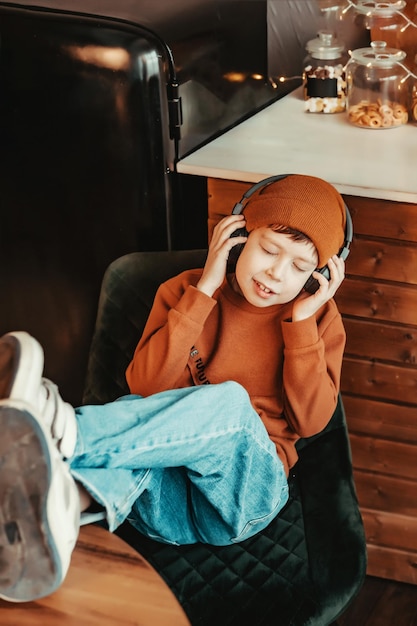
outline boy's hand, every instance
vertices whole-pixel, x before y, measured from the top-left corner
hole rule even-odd
[[[293,307],[292,316],[292,321],[300,321],[309,317],[317,312],[321,306],[333,297],[343,281],[345,276],[345,261],[335,254],[327,263],[330,273],[330,278],[329,280],[321,274],[317,272],[313,272],[313,276],[319,283],[319,288],[314,294],[310,294],[304,291],[295,299]]]
[[[204,268],[203,273],[196,287],[201,291],[211,297],[223,282],[226,274],[227,262],[230,251],[235,245],[246,243],[247,237],[240,236],[231,238],[232,233],[237,229],[245,227],[244,215],[231,215],[222,219],[214,228],[212,238],[209,246],[207,259]]]

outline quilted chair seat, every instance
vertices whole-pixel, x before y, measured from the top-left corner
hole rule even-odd
[[[239,626],[243,623],[253,626],[325,626],[335,623],[361,588],[366,572],[366,544],[353,481],[350,448],[341,398],[327,428],[318,436],[298,441],[299,460],[289,476],[290,494],[289,502],[275,520],[263,531],[256,536],[239,544],[219,547],[199,544],[178,547],[155,542],[143,536],[125,522],[116,532],[149,561],[173,590],[193,626]],[[185,269],[202,266],[206,255],[204,250],[193,251],[132,253],[114,261],[109,267],[103,279],[95,332],[91,347],[84,403],[95,404],[111,401],[128,392],[124,374],[143,329],[157,288],[161,282]]]

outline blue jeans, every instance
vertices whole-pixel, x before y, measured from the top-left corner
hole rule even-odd
[[[85,406],[76,410],[79,431],[75,454],[70,461],[71,473],[106,510],[109,529],[113,530],[126,519],[142,533],[159,541],[176,544],[188,544],[198,542],[225,545],[246,539],[266,527],[288,500],[288,485],[284,468],[260,418],[252,407],[247,391],[234,381],[220,384],[192,387],[163,392],[146,398],[131,395],[102,406]]]

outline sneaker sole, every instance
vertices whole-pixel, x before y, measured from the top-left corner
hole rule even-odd
[[[1,482],[0,505],[0,598],[15,602],[25,602],[49,595],[59,587],[63,578],[61,562],[49,526],[47,516],[47,502],[51,479],[51,461],[48,443],[42,428],[30,411],[23,403],[10,402],[0,405],[0,462]]]

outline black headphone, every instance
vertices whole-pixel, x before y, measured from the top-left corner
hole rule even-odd
[[[285,178],[292,174],[284,174],[282,175],[277,175],[266,178],[258,182],[245,192],[239,202],[236,203],[231,214],[242,214],[251,196],[271,184]],[[346,203],[344,203],[346,221],[345,230],[345,240],[338,254],[339,257],[345,260],[348,257],[353,237],[353,225],[350,213]],[[244,244],[234,246],[229,254],[229,268],[234,266],[243,248]],[[310,293],[314,293],[319,289],[319,284],[317,280],[310,276],[303,288]],[[244,236],[246,237],[249,235],[245,227],[237,230],[230,237]],[[327,265],[322,268],[315,270],[328,279],[330,278],[330,272]]]

